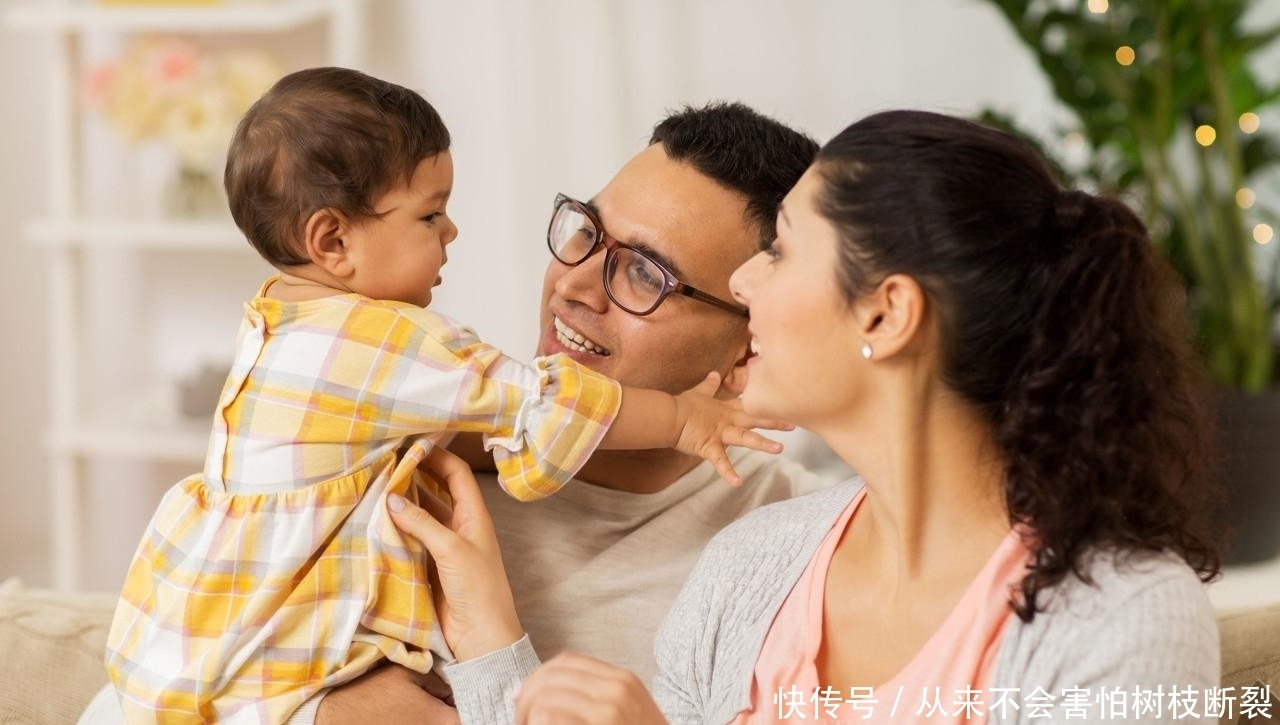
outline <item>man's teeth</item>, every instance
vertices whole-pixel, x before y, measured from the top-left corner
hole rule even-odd
[[[757,339],[753,337],[750,342],[750,350],[753,355],[758,355],[760,351],[759,343]]]
[[[579,332],[569,327],[558,318],[553,318],[558,342],[571,350],[602,355],[608,355],[607,350],[585,337]]]

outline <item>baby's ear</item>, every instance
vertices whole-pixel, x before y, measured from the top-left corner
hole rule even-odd
[[[349,246],[344,239],[350,227],[349,220],[339,212],[330,208],[323,208],[313,213],[307,221],[304,231],[304,242],[306,255],[313,263],[338,278],[344,278],[350,275],[354,270]]]

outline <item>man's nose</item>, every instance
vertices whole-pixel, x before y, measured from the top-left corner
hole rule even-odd
[[[610,304],[604,286],[603,272],[605,255],[600,249],[578,265],[570,267],[553,259],[552,264],[562,266],[564,270],[555,283],[555,289],[558,296],[565,300],[579,302],[602,314],[607,311]]]

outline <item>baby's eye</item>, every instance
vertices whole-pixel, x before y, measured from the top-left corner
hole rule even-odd
[[[438,218],[443,215],[443,212],[434,212],[422,218],[422,220],[428,223],[432,223]]]

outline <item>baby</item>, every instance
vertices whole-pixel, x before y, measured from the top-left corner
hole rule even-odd
[[[711,460],[723,477],[737,481],[723,447],[728,442],[775,452],[781,447],[748,429],[780,426],[744,415],[737,402],[716,400],[717,376],[680,395],[624,387],[560,354],[522,364],[479,340],[472,331],[426,308],[457,230],[445,211],[453,182],[449,132],[432,106],[412,91],[349,69],[319,68],[286,75],[246,113],[231,143],[225,177],[232,217],[251,243],[278,271],[245,306],[234,362],[218,403],[204,471],[179,482],[162,500],[131,564],[110,631],[105,661],[129,722],[282,722],[318,691],[349,681],[387,659],[423,673],[451,658],[438,629],[422,548],[399,534],[383,511],[388,493],[448,499],[443,489],[417,469],[442,434],[482,433],[505,491],[523,501],[551,495],[574,475],[596,448],[673,448]]]

